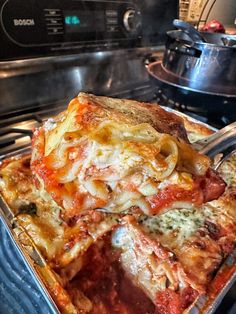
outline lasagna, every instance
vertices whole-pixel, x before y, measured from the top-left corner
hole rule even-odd
[[[219,209],[219,207],[209,203],[200,208],[190,209],[185,208],[173,210],[162,215],[153,217],[141,216],[137,219],[129,216],[125,217],[123,221],[123,225],[117,228],[113,235],[112,242],[114,246],[120,249],[122,253],[120,258],[122,266],[135,284],[141,288],[157,307],[157,313],[169,313],[174,314],[181,313],[201,295],[206,293],[209,284],[218,269],[228,254],[231,253],[234,247],[236,238],[236,222],[234,218],[230,216],[226,209]]]
[[[35,131],[32,146],[32,154],[31,167],[37,187],[47,193],[62,209],[62,216],[64,220],[69,220],[86,211],[100,209],[108,213],[141,212],[147,215],[153,215],[160,214],[170,209],[183,206],[187,207],[198,206],[205,202],[219,197],[224,191],[225,183],[210,167],[210,162],[209,158],[196,152],[190,144],[186,142],[186,135],[183,124],[179,117],[165,111],[156,105],[139,103],[139,102],[101,97],[81,93],[70,102],[67,110],[53,119],[47,120],[42,127]]]
[[[235,182],[234,177],[236,162],[235,158],[223,164],[218,174],[210,169],[210,160],[194,150],[189,142],[182,120],[177,116],[167,113],[158,106],[89,95],[82,93],[71,102],[67,110],[56,117],[45,122],[43,126],[35,131],[31,154],[22,155],[4,160],[0,167],[0,189],[2,196],[14,215],[13,227],[21,242],[33,247],[44,260],[43,265],[35,266],[49,292],[62,313],[83,314],[180,314],[188,312],[200,295],[208,294],[220,267],[226,258],[234,249],[236,242]],[[200,128],[191,124],[191,136]]]

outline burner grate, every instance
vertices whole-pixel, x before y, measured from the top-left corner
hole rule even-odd
[[[166,89],[158,88],[156,95],[156,102],[163,106],[169,107],[176,110],[184,113],[195,119],[208,124],[216,128],[221,128],[231,123],[231,119],[230,115],[226,113],[222,110],[222,112],[214,113],[207,110],[207,104],[205,108],[189,104],[185,97],[180,97],[180,93],[177,98],[172,94],[174,89]]]
[[[33,129],[38,126],[47,118],[55,115],[64,109],[65,109],[68,103],[68,98],[60,101],[48,103],[46,104],[36,105],[7,113],[0,114],[0,155],[2,156],[7,154],[24,148],[30,145]]]

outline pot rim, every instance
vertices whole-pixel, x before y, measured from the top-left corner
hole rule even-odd
[[[229,46],[222,44],[221,46],[219,43],[205,42],[201,42],[192,40],[188,34],[181,30],[179,30],[174,29],[166,32],[167,37],[168,37],[176,41],[177,42],[184,42],[185,44],[189,44],[190,47],[196,47],[196,48],[208,46],[211,47],[215,47],[225,49],[236,49],[236,45],[234,46]],[[226,38],[231,39],[236,41],[236,35],[233,35],[221,33],[201,32],[199,33],[203,33],[206,37],[219,37],[219,41],[221,36],[221,38]],[[173,33],[174,34],[180,34],[185,35],[190,38],[188,39],[190,40],[183,38],[174,38],[170,35]]]
[[[189,91],[191,91],[207,95],[211,95],[216,96],[228,98],[236,98],[236,94],[230,94],[219,92],[217,91],[219,90],[217,87],[215,91],[199,89],[189,86],[190,85],[192,81],[185,78],[179,76],[175,74],[170,71],[166,70],[162,62],[163,61],[156,61],[151,63],[146,67],[149,75],[156,80],[157,80],[163,83],[168,84],[175,87]],[[156,70],[154,74],[154,69]]]

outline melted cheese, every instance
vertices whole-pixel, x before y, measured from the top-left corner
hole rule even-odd
[[[199,208],[195,209],[180,209],[172,210],[159,216],[150,217],[144,216],[140,217],[139,220],[140,224],[144,227],[147,232],[153,234],[170,234],[170,233],[175,235],[175,241],[178,242],[178,245],[182,245],[184,241],[192,236],[196,231],[199,227],[203,225],[206,218],[203,211]]]
[[[185,190],[193,189],[194,176],[204,176],[210,164],[209,158],[199,154],[189,145],[182,140],[176,138],[170,134],[160,133],[148,123],[139,123],[132,116],[105,106],[100,106],[98,102],[93,103],[93,98],[84,103],[79,96],[69,103],[68,109],[53,120],[47,121],[42,127],[39,132],[35,132],[33,143],[32,164],[32,170],[38,181],[43,182],[42,186],[58,205],[64,208],[64,217],[69,219],[76,215],[91,209],[102,208],[108,212],[116,212],[125,211],[134,206],[148,214],[153,214],[152,207],[147,198],[158,193],[170,185],[178,185],[180,189]],[[174,207],[177,203],[169,199],[168,205],[160,202],[160,208],[156,207],[156,211],[161,212]],[[190,194],[178,193],[179,201],[188,202],[191,207],[192,199],[180,199]],[[133,176],[141,176],[140,183],[134,182]],[[126,200],[128,194],[130,199]]]
[[[76,117],[76,111],[74,107],[74,110],[68,112],[67,118],[65,119],[64,117],[61,121],[55,122],[54,122],[52,127],[47,121],[46,124],[46,129],[47,135],[45,138],[45,156],[48,156],[59,144],[63,138],[65,133],[66,132],[70,132],[74,130],[74,124]]]
[[[226,182],[229,188],[230,187],[236,186],[236,153],[234,153],[231,157],[224,162],[222,164],[219,169],[219,171],[222,176]]]

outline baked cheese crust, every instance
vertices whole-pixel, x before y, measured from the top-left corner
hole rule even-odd
[[[186,134],[181,121],[178,117],[166,114],[161,108],[136,102],[99,97],[81,93],[79,97],[71,102],[67,111],[48,121],[39,129],[35,131],[32,154],[11,158],[3,161],[0,167],[0,189],[2,196],[14,214],[14,226],[20,226],[31,239],[46,261],[47,266],[40,270],[46,286],[62,313],[116,314],[153,313],[179,314],[187,311],[194,303],[198,296],[208,292],[209,287],[220,266],[235,247],[236,239],[236,196],[235,185],[236,155],[221,165],[219,172],[228,185],[223,195],[215,200],[204,204],[193,200],[198,194],[191,194],[193,185],[198,181],[197,190],[205,184],[208,189],[212,189],[212,182],[224,189],[225,185],[217,174],[208,172],[210,162],[208,158],[199,154],[186,142]],[[191,134],[197,133],[200,129],[191,125],[190,130]],[[201,135],[207,135],[206,129]],[[176,193],[182,196],[176,198]]]
[[[109,98],[80,93],[77,98],[73,99],[70,103],[67,110],[56,117],[45,122],[42,127],[34,131],[31,166],[37,187],[49,195],[62,208],[62,218],[66,221],[88,210],[101,209],[109,213],[140,212],[149,215],[160,214],[172,208],[197,205],[218,197],[224,191],[225,185],[218,175],[211,170],[209,158],[198,153],[190,144],[186,143],[183,123],[179,117],[165,111],[157,105],[140,103],[134,101]]]

